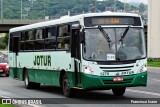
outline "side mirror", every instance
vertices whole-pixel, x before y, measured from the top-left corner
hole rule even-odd
[[[85,33],[83,29],[82,32],[81,31],[79,37],[80,35],[80,43],[85,43]]]

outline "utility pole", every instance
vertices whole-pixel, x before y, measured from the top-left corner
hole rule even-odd
[[[116,10],[116,0],[114,0],[114,13]]]
[[[34,2],[37,0],[28,0],[31,1],[32,7],[32,14],[31,18],[33,19],[34,11]]]
[[[1,20],[3,20],[3,0],[1,0]]]
[[[23,0],[21,0],[21,20],[22,20],[23,8]]]
[[[27,18],[28,20],[29,16],[28,12],[30,11],[30,7],[26,7],[25,9],[27,12]]]
[[[125,0],[124,1],[124,13],[125,11]]]
[[[97,9],[96,6],[96,0],[95,0],[94,5],[94,11],[95,13]]]
[[[45,11],[46,11],[45,7],[46,8],[45,4],[45,0],[44,0],[44,18],[45,20],[45,16],[46,12]]]

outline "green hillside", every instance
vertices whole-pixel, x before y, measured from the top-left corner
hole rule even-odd
[[[28,19],[26,18],[33,19],[44,19],[45,16],[53,16],[57,17],[58,16],[67,15],[69,10],[71,13],[71,15],[90,12],[100,12],[108,10],[112,11],[117,10],[115,11],[119,10],[120,11],[124,9],[124,4],[121,2],[117,0],[116,1],[116,9],[114,5],[115,4],[114,0],[107,0],[103,1],[93,0],[34,0],[33,5],[31,1],[32,0],[22,0],[23,2],[23,18]],[[21,0],[3,0],[3,18],[8,19],[20,19],[21,17]],[[138,10],[138,8],[134,6],[128,5],[130,4],[125,4],[125,7],[126,11],[137,10]]]

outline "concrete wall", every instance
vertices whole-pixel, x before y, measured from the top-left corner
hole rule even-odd
[[[160,0],[148,0],[148,57],[151,58],[160,58],[160,11],[159,13],[160,9],[160,5],[159,7],[160,1]]]

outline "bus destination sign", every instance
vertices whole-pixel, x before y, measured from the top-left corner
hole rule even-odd
[[[110,17],[112,16],[108,17],[103,17],[105,16],[101,17],[87,17],[83,20],[86,22],[84,22],[86,27],[94,26],[101,25],[130,25],[137,26],[141,26],[141,22],[139,17],[123,17],[119,16],[115,17],[117,16]]]

